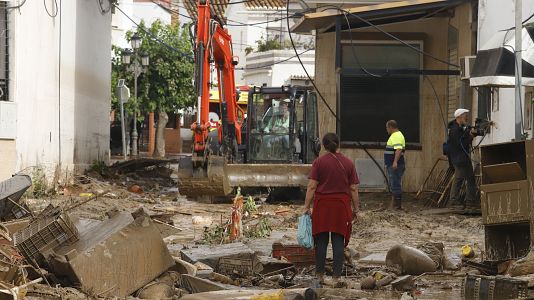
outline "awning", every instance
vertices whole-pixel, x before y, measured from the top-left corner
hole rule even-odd
[[[357,7],[346,9],[349,13],[357,15],[376,25],[386,24],[407,21],[434,16],[450,7],[454,7],[466,0],[409,0],[407,1],[400,1],[381,4]],[[334,31],[337,17],[344,15],[338,10],[333,8],[320,12],[306,14],[301,19],[297,20],[292,29],[294,33],[308,33],[314,30],[321,32]],[[357,28],[368,27],[368,25],[355,17],[348,15],[351,28]],[[346,22],[343,22],[343,29],[347,29]]]
[[[514,53],[515,41],[515,30],[512,29],[504,31],[498,32],[485,44],[479,50],[471,73],[470,86],[482,86],[511,87],[515,86],[515,57]],[[534,86],[534,23],[528,23],[522,30],[522,85],[527,86]]]

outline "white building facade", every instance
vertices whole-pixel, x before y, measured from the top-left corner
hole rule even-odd
[[[482,144],[490,144],[510,141],[515,138],[515,92],[514,88],[493,88],[491,95],[490,107],[488,107],[488,115],[495,125],[482,142]],[[515,1],[485,0],[479,0],[478,23],[478,38],[477,47],[478,49],[490,40],[497,32],[509,29],[515,27]],[[532,138],[532,129],[533,123],[532,108],[533,90],[530,86],[529,88],[523,88],[523,98],[524,102],[523,106],[525,129],[529,134],[529,138]],[[523,1],[523,21],[534,13],[534,1]],[[513,28],[509,34],[514,35]],[[484,118],[487,116],[480,116],[479,117]]]
[[[130,43],[125,38],[126,33],[129,31],[136,31],[137,26],[135,23],[139,24],[143,21],[148,28],[154,21],[159,20],[164,24],[171,24],[171,12],[163,7],[167,7],[170,9],[169,1],[160,1],[158,6],[158,2],[133,0],[119,0],[118,3],[119,8],[124,12],[124,14],[118,11],[112,16],[112,44],[121,48],[131,48]]]
[[[291,84],[291,79],[295,77],[299,77],[303,78],[307,76],[293,50],[270,50],[272,51],[250,53],[246,58],[246,70],[243,75],[243,81],[245,85],[253,85],[260,86],[264,85],[271,86],[279,86]],[[315,70],[315,50],[299,50],[299,55],[309,75],[313,78]]]
[[[37,1],[18,1],[22,5],[14,10],[0,5],[0,15],[4,17],[2,33],[4,37],[0,43],[1,58],[5,60],[0,65],[7,63],[9,69],[1,70],[0,82],[7,82],[7,86],[1,86],[3,98],[0,104],[0,180],[8,178],[15,172],[32,167],[41,167],[49,177],[66,178],[66,174],[81,170],[96,160],[109,160],[109,127],[111,67],[110,60],[111,38],[111,11],[108,0],[100,5],[98,1],[47,1]],[[15,1],[5,2],[12,6]]]

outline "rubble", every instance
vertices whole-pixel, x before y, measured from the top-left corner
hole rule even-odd
[[[31,187],[32,183],[30,176],[26,175],[18,174],[8,179],[0,182],[0,220],[5,221],[22,218],[31,215],[31,212],[25,204],[20,202],[20,199],[27,189]]]
[[[284,259],[299,266],[307,266],[311,265],[315,263],[315,249],[306,249],[295,243],[288,244],[281,242],[277,242],[272,244],[272,256],[279,259]]]
[[[47,256],[60,246],[75,242],[79,239],[79,234],[78,230],[74,225],[68,214],[56,207],[48,206],[45,210],[29,223],[28,226],[15,233],[13,237],[13,243],[31,264],[38,268],[41,264],[45,263]]]
[[[249,247],[244,244],[240,242],[226,244],[214,246],[198,246],[186,249],[181,250],[180,253],[181,258],[188,262],[192,263],[201,262],[206,264],[215,269],[217,269],[218,263],[221,258],[228,258],[237,257],[241,258],[254,256],[254,252]],[[170,251],[172,252],[174,248],[172,246]]]
[[[398,278],[392,282],[391,283],[392,287],[394,290],[403,291],[409,291],[413,290],[415,284],[413,275],[406,275]]]
[[[125,297],[142,287],[174,265],[174,261],[165,246],[157,228],[148,216],[140,216],[134,220],[130,213],[120,213],[103,222],[94,221],[79,227],[80,233],[80,240],[74,244],[65,246],[55,250],[56,255],[51,259],[50,263],[55,274],[66,277],[73,283],[79,284],[84,290],[91,290],[97,295],[109,297],[113,296]]]
[[[534,251],[531,250],[526,256],[518,260],[511,265],[507,273],[508,274],[513,277],[526,275],[530,274],[534,274]]]
[[[239,289],[232,285],[225,284],[219,283],[213,281],[192,276],[183,274],[180,279],[180,286],[187,290],[188,292],[193,294],[214,291],[226,290],[231,289]]]
[[[376,279],[370,275],[362,280],[360,284],[362,289],[374,289],[376,286]]]
[[[76,188],[61,188],[68,194],[56,196],[63,199],[36,199],[26,200],[32,212],[41,210],[50,203],[66,207],[80,235],[80,240],[69,245],[63,244],[43,253],[38,270],[19,268],[27,263],[22,255],[12,270],[23,270],[28,282],[33,279],[48,280],[53,287],[37,284],[26,288],[28,297],[75,299],[106,297],[135,297],[141,299],[243,299],[273,299],[281,295],[286,299],[300,299],[311,295],[317,299],[391,298],[391,290],[421,292],[427,290],[451,289],[459,297],[459,284],[443,283],[429,277],[426,269],[425,278],[409,276],[397,278],[397,273],[413,273],[411,260],[423,254],[425,263],[430,263],[434,269],[448,269],[447,258],[444,249],[459,249],[478,234],[477,219],[472,220],[460,216],[420,215],[416,221],[411,213],[399,214],[384,212],[376,213],[363,206],[359,221],[354,226],[355,243],[345,249],[344,280],[338,286],[327,276],[324,286],[329,288],[306,289],[314,284],[314,251],[305,251],[294,242],[298,206],[263,204],[259,205],[250,197],[236,197],[233,204],[199,204],[176,196],[176,190],[164,187],[167,173],[153,182],[147,174],[162,172],[159,166],[135,167],[132,163],[108,173],[109,183],[86,177],[76,183]],[[9,232],[8,237],[47,215],[50,211],[44,209],[44,214],[3,223]],[[382,251],[404,243],[418,246],[418,253],[398,251],[397,264],[390,264],[395,259]],[[12,288],[23,284],[12,277],[18,273],[3,272],[2,258],[0,262],[0,282],[12,280],[7,286]],[[456,226],[462,232],[474,233],[451,244],[457,237],[448,232]],[[210,226],[207,230],[211,236],[202,240],[202,226]],[[134,185],[143,190],[142,194],[127,192]],[[329,257],[326,269],[327,275],[331,275],[332,261]],[[464,267],[462,276],[467,272],[473,272],[473,266]],[[142,207],[147,212],[139,211],[132,216],[128,213]],[[160,250],[137,249],[153,245]],[[428,223],[434,218],[440,218],[440,224]],[[503,264],[497,267],[501,271],[508,267]],[[405,240],[400,232],[411,237]],[[358,261],[360,253],[366,257]],[[79,194],[95,195],[88,198]],[[443,244],[432,242],[443,239]],[[3,250],[0,242],[0,257]]]
[[[175,265],[173,268],[180,274],[187,274],[192,276],[196,276],[197,272],[197,267],[194,265],[179,258],[175,257],[173,257],[174,261],[175,261]]]
[[[396,245],[389,250],[386,256],[386,265],[395,269],[398,270],[399,274],[420,275],[426,272],[435,272],[437,269],[436,263],[426,254],[422,251],[415,248],[402,245]]]

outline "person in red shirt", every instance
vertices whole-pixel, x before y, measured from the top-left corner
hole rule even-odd
[[[305,201],[305,209],[312,217],[312,233],[314,237],[316,256],[316,275],[322,283],[324,279],[326,255],[329,239],[331,239],[333,252],[333,275],[334,281],[338,281],[341,275],[344,258],[344,248],[348,245],[352,229],[352,222],[357,216],[359,209],[359,201],[358,188],[359,180],[353,162],[339,151],[339,137],[333,133],[326,133],[322,140],[322,144],[327,152],[313,162],[310,174]]]

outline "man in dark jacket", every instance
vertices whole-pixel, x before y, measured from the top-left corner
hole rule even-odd
[[[455,177],[451,188],[450,199],[453,205],[460,203],[459,196],[460,190],[464,181],[466,181],[466,193],[464,205],[469,209],[476,209],[477,206],[475,202],[476,192],[476,186],[475,177],[471,160],[471,144],[474,137],[474,132],[467,127],[467,122],[469,110],[461,108],[456,110],[454,114],[455,119],[448,124],[449,133],[448,139],[449,159],[455,170]]]

